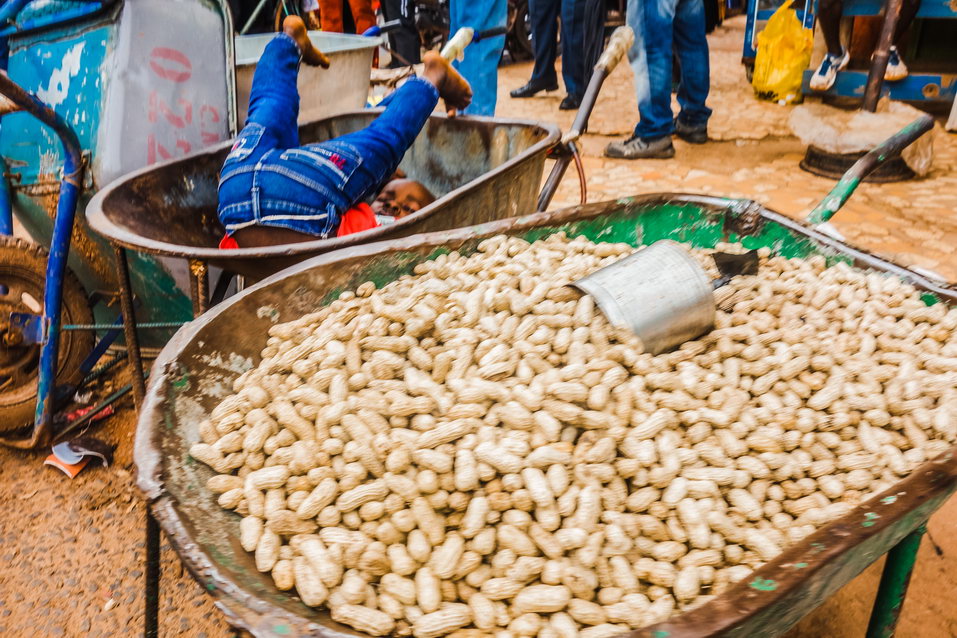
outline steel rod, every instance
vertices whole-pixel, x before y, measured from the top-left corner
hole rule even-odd
[[[161,575],[160,552],[160,529],[158,524],[151,512],[149,503],[146,503],[146,558],[144,602],[144,634],[146,638],[158,638],[159,592]]]
[[[117,269],[117,276],[120,287],[121,310],[123,317],[124,334],[129,358],[129,367],[133,389],[135,407],[137,412],[142,405],[145,394],[145,381],[138,339],[133,297],[129,274],[129,268],[125,248],[114,244],[113,246]]]
[[[922,524],[906,536],[888,552],[878,590],[866,634],[866,638],[889,638],[893,636],[900,616],[922,538],[926,531],[926,524]]]
[[[902,6],[904,0],[887,0],[885,7],[885,13],[881,32],[872,58],[872,62],[869,72],[863,100],[863,111],[875,112],[880,95],[889,58],[889,52],[892,45]]]
[[[193,310],[194,318],[204,313],[208,308],[209,293],[208,268],[206,262],[198,259],[189,259],[190,281],[190,292],[193,305]]]

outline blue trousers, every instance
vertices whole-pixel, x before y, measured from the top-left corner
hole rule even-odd
[[[297,121],[299,109],[297,82],[300,53],[294,41],[286,34],[278,34],[266,47],[254,74],[247,121],[227,157],[220,174],[218,215],[228,234],[252,225],[281,227],[323,238],[334,235],[343,213],[359,202],[374,194],[394,172],[438,103],[438,92],[432,84],[418,77],[407,81],[388,99],[386,110],[364,129],[324,142],[300,146]]]
[[[496,36],[473,43],[466,48],[463,61],[453,63],[458,72],[469,82],[473,91],[472,104],[463,112],[470,115],[493,116],[497,100],[497,84],[498,68],[505,42],[505,36]],[[506,25],[507,17],[507,0],[451,0],[450,13],[451,23],[450,34],[454,34],[461,27],[471,27],[477,32]]]
[[[531,79],[536,82],[553,83],[557,80],[554,66],[557,57],[558,19],[561,18],[562,60],[562,75],[566,90],[569,95],[580,97],[584,94],[587,70],[585,64],[583,52],[585,44],[584,37],[584,27],[586,2],[582,0],[529,0],[529,14],[531,22],[532,42],[535,61]]]
[[[633,48],[629,56],[635,74],[640,120],[634,130],[634,135],[647,139],[654,139],[670,135],[674,130],[671,96],[673,53],[677,54],[680,67],[680,81],[677,96],[681,111],[678,116],[683,123],[695,128],[706,126],[712,110],[705,105],[709,91],[710,77],[708,45],[706,40],[704,7],[702,0],[629,0],[626,18],[636,33],[636,45],[643,38],[646,65],[642,65],[640,53]],[[647,67],[647,86],[642,79],[643,66]]]

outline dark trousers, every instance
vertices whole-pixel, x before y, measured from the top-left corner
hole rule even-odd
[[[391,51],[395,54],[390,64],[390,68],[395,68],[420,63],[420,44],[419,35],[415,25],[414,0],[382,0],[381,6],[385,20],[390,21],[398,19],[402,25],[400,29],[389,33]]]
[[[561,15],[562,61],[562,74],[567,93],[579,97],[583,95],[586,82],[586,66],[584,56],[584,29],[586,6],[586,0],[529,0],[529,12],[531,23],[533,51],[535,59],[532,81],[550,84],[557,81],[554,65],[557,55],[558,19]]]

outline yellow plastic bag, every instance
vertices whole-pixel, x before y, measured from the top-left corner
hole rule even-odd
[[[803,27],[791,5],[791,0],[785,0],[768,21],[764,29],[757,35],[757,52],[752,84],[758,97],[779,102],[783,104],[790,104],[801,100],[801,88],[803,71],[808,68],[813,44],[812,30]]]

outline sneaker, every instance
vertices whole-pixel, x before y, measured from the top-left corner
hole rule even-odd
[[[610,143],[605,150],[605,156],[613,158],[628,159],[666,159],[674,157],[675,151],[670,135],[654,139],[647,139],[634,136],[626,140]]]
[[[889,51],[889,57],[884,77],[885,81],[892,82],[899,81],[907,77],[909,72],[906,66],[902,60],[896,46],[892,46]]]
[[[812,91],[827,91],[833,86],[836,80],[837,73],[845,68],[849,62],[849,54],[846,50],[842,50],[842,54],[838,56],[827,54],[810,80],[809,86]]]
[[[675,128],[675,134],[682,140],[688,143],[695,144],[705,144],[708,140],[707,125],[695,127],[684,123],[678,118],[675,118],[674,124]]]

